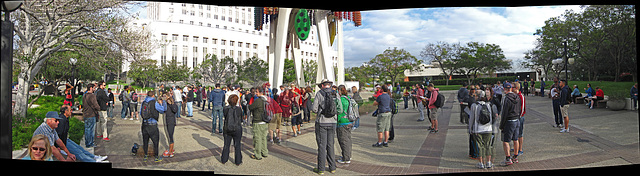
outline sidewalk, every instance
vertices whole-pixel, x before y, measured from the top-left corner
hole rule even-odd
[[[409,105],[408,111],[400,108],[400,112],[394,118],[394,124],[396,139],[384,148],[370,147],[377,139],[375,131],[375,118],[367,114],[361,114],[361,127],[352,132],[353,150],[351,164],[338,164],[336,174],[343,175],[389,175],[473,172],[490,172],[513,171],[546,170],[639,164],[640,158],[638,139],[638,111],[613,111],[606,109],[589,109],[583,105],[570,105],[570,133],[559,133],[560,129],[552,127],[554,123],[550,98],[527,96],[527,111],[524,132],[524,154],[518,157],[520,163],[505,167],[498,166],[488,170],[475,169],[477,161],[468,158],[468,137],[466,125],[459,123],[460,108],[456,99],[456,91],[441,91],[447,96],[445,105],[439,115],[439,133],[429,134],[426,128],[431,124],[427,121],[416,122],[419,113]],[[217,174],[280,175],[317,175],[311,171],[316,166],[317,160],[316,156],[317,150],[313,123],[303,124],[301,136],[292,137],[290,126],[283,126],[282,136],[284,141],[280,144],[268,144],[269,157],[259,161],[249,158],[253,150],[251,129],[244,126],[242,142],[243,148],[243,163],[240,167],[233,164],[233,147],[230,162],[225,165],[220,162],[220,158],[223,142],[221,134],[211,134],[210,110],[200,111],[201,107],[194,106],[194,117],[178,119],[178,123],[175,129],[175,156],[156,163],[151,160],[145,163],[140,153],[134,156],[129,153],[134,142],[142,145],[140,133],[140,121],[123,120],[119,117],[120,103],[115,106],[116,119],[108,123],[111,142],[97,141],[99,147],[95,148],[95,154],[108,156],[113,168],[122,169],[138,169],[192,171],[213,171]],[[164,120],[159,121],[160,136],[159,154],[168,148],[164,127]],[[505,157],[499,138],[494,145],[494,164],[498,164]],[[336,138],[335,143],[336,157],[340,155],[340,148]],[[398,102],[399,107],[404,107],[403,102]]]

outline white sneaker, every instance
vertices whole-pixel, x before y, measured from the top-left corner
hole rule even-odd
[[[133,118],[128,119],[131,120],[133,120]]]
[[[105,160],[109,157],[107,156],[105,156],[95,155],[94,159],[96,159],[96,161],[101,160],[99,161]]]
[[[485,167],[483,163],[481,162],[480,162],[476,164],[476,167],[480,169],[485,169]]]
[[[350,160],[348,161],[343,161],[342,159],[338,159],[337,162],[341,164],[350,164]]]
[[[567,130],[563,128],[562,128],[560,132],[560,133],[564,133],[569,131]]]

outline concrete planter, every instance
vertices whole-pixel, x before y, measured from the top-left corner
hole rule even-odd
[[[626,104],[627,103],[623,100],[609,100],[607,103],[607,107],[610,109],[615,111],[624,109]]]

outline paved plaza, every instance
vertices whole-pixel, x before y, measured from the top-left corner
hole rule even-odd
[[[476,160],[468,158],[468,135],[466,125],[459,122],[460,109],[456,97],[456,91],[442,91],[447,100],[439,116],[439,133],[428,133],[429,121],[417,122],[419,114],[414,108],[402,109],[403,102],[399,101],[400,112],[394,117],[395,139],[388,147],[378,148],[370,146],[377,141],[375,129],[375,118],[369,114],[362,114],[360,127],[352,132],[353,148],[351,164],[338,164],[336,174],[341,175],[399,175],[453,173],[548,170],[626,165],[640,164],[638,111],[613,111],[603,108],[589,109],[583,104],[570,104],[570,133],[561,133],[559,128],[551,127],[554,123],[550,98],[527,96],[527,111],[524,130],[524,154],[518,157],[519,163],[506,167],[496,166],[505,158],[500,139],[495,142],[494,169],[475,169]],[[211,110],[200,111],[201,108],[194,105],[193,117],[180,118],[175,129],[175,156],[156,163],[151,159],[144,163],[141,155],[131,155],[130,151],[133,143],[141,144],[140,121],[124,120],[120,118],[121,104],[118,102],[115,108],[116,118],[108,123],[111,141],[96,140],[98,145],[93,151],[96,155],[107,155],[113,169],[200,171],[212,171],[217,174],[260,175],[315,175],[313,169],[317,162],[316,155],[317,151],[313,122],[303,125],[302,134],[294,138],[290,126],[283,126],[282,144],[268,144],[269,157],[259,160],[250,159],[253,149],[251,127],[244,127],[242,142],[243,163],[240,167],[233,164],[233,146],[231,149],[230,160],[226,165],[220,162],[223,140],[222,134],[211,134]],[[160,121],[160,154],[168,149],[167,139],[164,132],[164,122]],[[335,155],[340,157],[340,148],[336,138],[335,147]]]

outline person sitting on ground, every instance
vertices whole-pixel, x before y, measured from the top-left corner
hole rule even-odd
[[[53,161],[51,155],[52,157],[52,148],[49,142],[49,140],[46,136],[42,134],[38,134],[38,135],[33,136],[27,148],[28,152],[28,155],[23,158],[23,160],[27,160],[46,161]]]
[[[70,127],[69,119],[72,115],[72,111],[71,107],[67,105],[63,105],[60,109],[59,117],[62,117],[59,120],[58,126],[55,130],[61,140],[70,152],[75,155],[78,161],[85,162],[106,162],[107,156],[94,155],[93,153],[89,152],[72,140],[68,138],[69,131]],[[59,147],[57,144],[54,146]]]

